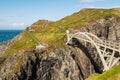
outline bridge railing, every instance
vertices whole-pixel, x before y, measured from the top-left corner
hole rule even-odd
[[[96,49],[98,53],[103,64],[105,72],[107,70],[108,70],[115,65],[116,65],[116,64],[120,59],[120,55],[119,57],[120,53],[120,44],[116,42],[110,41],[105,39],[101,39],[99,38],[95,35],[91,33],[86,32],[82,32],[70,33],[68,30],[67,33],[68,40],[66,44],[68,44],[71,39],[73,38],[77,38],[77,39],[86,43],[87,42],[91,43]],[[118,53],[119,54],[118,57],[115,57],[115,53]],[[108,59],[105,58],[106,56],[107,58]]]

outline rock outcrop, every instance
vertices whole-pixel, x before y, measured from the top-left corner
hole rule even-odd
[[[98,36],[98,37],[110,40],[115,41],[120,41],[120,27],[119,18],[115,17],[108,16],[104,19],[101,19],[96,21],[96,22],[89,26],[87,26],[81,29],[81,31],[85,31],[90,32]]]
[[[88,57],[85,56],[87,55],[83,53],[83,51],[77,48],[76,49],[72,48],[69,48],[66,52],[64,49],[60,48],[57,48],[52,52],[48,56],[44,57],[45,52],[39,53],[37,53],[33,51],[29,51],[24,54],[24,57],[25,61],[23,65],[21,66],[20,71],[19,71],[13,75],[8,76],[3,78],[3,80],[83,80],[88,77],[91,73],[95,72],[94,67]],[[32,56],[28,56],[28,54],[32,54]]]

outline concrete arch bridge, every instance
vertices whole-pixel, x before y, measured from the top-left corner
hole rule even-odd
[[[120,55],[120,44],[119,43],[110,41],[103,39],[98,38],[97,36],[91,33],[87,32],[79,32],[79,31],[75,33],[71,34],[69,30],[66,31],[67,35],[67,40],[66,44],[70,44],[70,43],[73,38],[77,38],[76,39],[85,43],[91,43],[91,45],[92,45],[96,48],[97,52],[99,55],[101,60],[104,67],[104,70],[103,71],[109,70],[111,68],[116,65],[119,60],[120,60],[120,56],[115,57],[117,56],[115,56],[117,52],[118,55]],[[111,50],[109,52],[106,50]]]

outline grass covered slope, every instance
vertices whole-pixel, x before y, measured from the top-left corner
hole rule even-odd
[[[93,74],[87,79],[85,80],[120,80],[120,65],[119,65],[117,66],[116,66],[111,69],[110,70],[105,72],[101,74]]]
[[[14,44],[9,47],[8,48],[6,51],[7,56],[12,55],[15,53],[20,52],[18,53],[23,53],[27,50],[32,49],[36,46],[36,43],[30,36],[27,32],[26,30],[25,30],[22,35],[21,39],[16,41]]]

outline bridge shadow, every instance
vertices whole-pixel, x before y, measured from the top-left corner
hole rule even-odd
[[[70,42],[70,43],[67,44],[73,47],[76,47],[83,51],[87,57],[87,59],[88,57],[90,61],[94,68],[95,72],[100,73],[102,73],[102,69],[101,68],[94,60],[91,56],[91,53],[90,55],[88,47],[86,47],[77,39],[76,38],[72,38]]]

